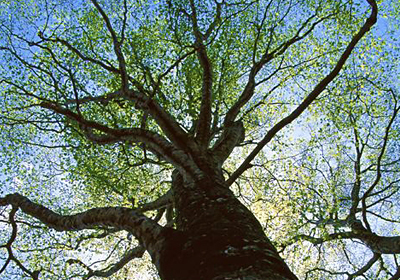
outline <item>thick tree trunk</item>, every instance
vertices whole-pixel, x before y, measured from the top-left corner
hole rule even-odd
[[[175,207],[177,212],[177,230],[170,229],[164,231],[165,243],[160,252],[158,267],[160,276],[164,280],[220,280],[224,279],[269,280],[289,280],[297,279],[284,262],[279,256],[276,250],[265,235],[260,224],[251,212],[239,202],[228,188],[214,180],[206,179],[194,186],[185,186],[180,175],[174,177],[173,186]]]

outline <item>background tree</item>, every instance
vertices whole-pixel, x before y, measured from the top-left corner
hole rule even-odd
[[[277,253],[277,246],[297,277],[308,279],[341,278],[400,279],[396,256],[399,252],[398,221],[398,92],[394,78],[398,73],[395,63],[398,54],[396,16],[398,10],[394,2],[349,1],[101,1],[2,1],[0,23],[2,60],[1,69],[1,120],[3,176],[2,223],[1,249],[5,252],[0,274],[6,278],[79,279],[99,278],[128,279],[141,269],[152,270],[146,262],[135,264],[133,260],[148,252],[161,279],[297,279]],[[378,10],[385,19],[369,32],[376,22]],[[390,25],[388,33],[383,33],[385,23]]]

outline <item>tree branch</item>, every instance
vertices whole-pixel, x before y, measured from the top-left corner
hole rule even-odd
[[[189,138],[187,134],[180,126],[174,118],[169,114],[156,102],[151,98],[149,96],[145,95],[140,92],[131,90],[125,96],[126,99],[134,101],[136,108],[144,110],[148,112],[154,119],[169,139],[179,148],[193,155],[198,155],[198,149],[196,144],[193,140]]]
[[[12,208],[9,214],[9,219],[12,229],[11,235],[8,241],[5,245],[1,245],[0,248],[6,248],[6,249],[8,253],[8,258],[0,269],[0,274],[5,270],[12,260],[24,273],[25,273],[29,275],[33,280],[38,280],[39,275],[40,271],[39,270],[33,271],[30,270],[23,265],[14,255],[12,249],[12,245],[14,241],[15,241],[17,237],[17,233],[18,229],[17,224],[15,220],[15,215],[18,209],[18,207],[12,204]],[[0,199],[0,207],[1,205],[1,197]]]
[[[110,227],[127,231],[133,234],[141,242],[152,256],[158,252],[160,244],[158,244],[159,238],[163,227],[157,224],[157,223],[136,211],[129,208],[119,207],[109,207],[95,208],[73,215],[60,215],[41,205],[35,203],[18,193],[9,194],[4,197],[0,198],[0,206],[5,206],[10,205],[16,208],[20,208],[24,213],[37,219],[49,227],[59,231],[77,231],[85,229],[96,229],[100,227]]]
[[[294,237],[292,241],[291,241],[281,246],[285,247],[292,244],[299,240],[306,240],[315,245],[321,244],[327,241],[337,240],[342,239],[357,239],[361,241],[375,253],[380,254],[400,254],[400,236],[380,236],[376,234],[371,232],[364,227],[358,219],[350,224],[348,223],[349,226],[351,226],[351,231],[333,233],[326,236],[320,237],[314,237],[309,235],[303,234],[298,235]]]
[[[369,227],[368,222],[366,216],[366,198],[371,197],[371,193],[380,181],[382,175],[381,170],[381,162],[386,150],[387,144],[389,139],[389,135],[391,128],[398,113],[400,109],[400,107],[397,107],[397,101],[395,97],[394,96],[394,101],[395,109],[394,109],[390,120],[388,124],[385,129],[385,134],[383,140],[383,144],[380,151],[376,164],[377,168],[375,179],[373,183],[372,183],[364,194],[361,199],[362,203],[363,213],[363,219],[365,224]]]
[[[359,195],[361,187],[361,159],[363,154],[364,148],[364,144],[360,149],[359,141],[360,143],[358,131],[356,127],[355,121],[353,121],[353,119],[352,115],[350,115],[350,119],[353,123],[354,140],[355,144],[356,160],[355,158],[354,165],[355,179],[351,193],[351,199],[352,205],[350,210],[349,217],[351,217],[355,219],[360,198]]]
[[[125,141],[130,141],[138,143],[145,143],[148,148],[157,155],[161,155],[168,161],[186,174],[190,175],[192,179],[196,179],[202,176],[200,169],[196,165],[190,157],[183,151],[177,148],[171,143],[158,134],[150,131],[138,128],[112,128],[96,122],[85,119],[80,115],[62,107],[57,104],[48,102],[43,102],[39,105],[44,108],[49,109],[70,119],[77,122],[88,139],[99,144],[107,144]],[[98,131],[103,134],[94,133],[94,131]]]
[[[62,103],[65,105],[73,104],[77,104],[75,103],[83,104],[93,102],[97,102],[102,104],[106,104],[111,101],[119,98],[122,99],[123,97],[120,91],[116,91],[114,92],[108,93],[104,95],[96,96],[89,96],[77,99],[69,99]]]
[[[249,74],[248,81],[242,93],[236,102],[229,110],[225,118],[224,124],[228,124],[233,122],[239,113],[241,109],[250,99],[253,95],[256,84],[255,78],[259,71],[269,62],[273,59],[282,54],[291,46],[295,43],[301,40],[311,33],[318,24],[333,15],[328,15],[313,23],[309,29],[305,33],[300,36],[301,32],[316,15],[316,14],[306,20],[299,29],[294,36],[285,42],[280,45],[272,51],[268,53],[268,48],[266,51],[258,62],[254,63],[251,69]]]
[[[223,130],[222,134],[212,148],[211,153],[216,160],[217,160],[218,164],[222,166],[223,162],[228,158],[234,148],[244,140],[245,136],[245,130],[241,121],[236,121],[227,129]]]
[[[310,105],[320,94],[333,79],[337,76],[352,52],[356,45],[361,39],[371,28],[377,22],[377,3],[373,0],[367,0],[372,9],[371,14],[359,31],[352,39],[339,59],[332,71],[323,79],[318,83],[314,89],[294,111],[271,128],[265,136],[247,157],[240,166],[227,181],[227,185],[231,185],[241,174],[249,168],[251,162],[263,148],[278,132],[289,124],[304,112]]]
[[[129,77],[127,73],[126,64],[126,63],[125,59],[121,50],[121,44],[123,43],[123,39],[119,41],[115,32],[107,15],[98,3],[97,0],[90,0],[101,15],[112,38],[114,49],[114,51],[117,57],[119,64],[119,71],[121,76],[122,88],[123,92],[127,92],[129,88]]]
[[[378,261],[381,255],[377,253],[374,253],[372,258],[361,268],[355,272],[351,274],[348,276],[348,280],[352,280],[353,278],[358,276],[363,275],[363,273],[367,272],[372,266],[374,264]]]
[[[55,39],[51,38],[47,38],[41,33],[39,33],[39,36],[42,40],[50,42],[58,43],[64,46],[69,50],[76,54],[78,57],[84,61],[90,62],[95,64],[110,72],[115,74],[119,74],[120,70],[112,65],[108,65],[101,61],[85,55],[79,50],[71,45],[69,42],[63,39],[59,38],[55,38]],[[35,45],[39,47],[43,47],[41,45],[37,43],[33,43],[33,45]]]
[[[69,264],[76,263],[82,265],[89,271],[87,275],[85,276],[85,280],[89,279],[95,276],[95,277],[99,277],[106,278],[111,276],[117,272],[121,269],[132,260],[136,258],[141,258],[143,255],[145,250],[142,246],[138,246],[138,247],[133,248],[126,252],[122,258],[117,262],[107,269],[101,270],[93,270],[89,267],[84,264],[79,260],[75,260],[71,259],[66,262],[71,263]]]
[[[154,201],[144,204],[138,207],[136,210],[142,213],[151,210],[156,210],[165,207],[173,202],[173,198],[172,196],[173,194],[171,189],[164,194],[160,197]]]
[[[191,15],[193,30],[196,39],[195,46],[200,64],[203,70],[202,95],[202,99],[200,108],[200,112],[198,121],[196,135],[196,139],[202,148],[207,148],[210,139],[211,115],[211,106],[212,86],[213,82],[212,71],[212,65],[207,53],[206,47],[203,41],[204,36],[200,31],[197,22],[197,17],[195,5],[193,0],[190,0],[190,4],[192,12]],[[217,14],[221,15],[220,14],[220,3],[217,7]],[[207,33],[211,34],[213,25],[211,25]]]

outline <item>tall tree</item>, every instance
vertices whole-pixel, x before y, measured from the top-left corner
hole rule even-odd
[[[397,147],[399,103],[397,90],[379,79],[379,67],[371,66],[370,74],[356,67],[365,66],[361,55],[367,55],[379,47],[368,33],[377,21],[378,5],[375,0],[357,1],[216,1],[132,1],[126,0],[104,1],[3,1],[0,22],[2,62],[1,67],[1,132],[3,137],[5,194],[0,198],[4,219],[1,223],[9,225],[0,248],[6,253],[0,273],[9,277],[22,274],[33,279],[52,279],[106,277],[122,277],[132,259],[142,257],[147,250],[161,280],[202,279],[298,279],[295,275],[318,278],[325,272],[352,278],[378,271],[370,268],[377,262],[384,263],[382,255],[400,253],[400,237],[377,234],[371,224],[371,214],[389,220],[375,206],[388,201],[398,193],[398,156],[393,154]],[[275,245],[285,249],[289,257],[300,239],[319,246],[352,246],[344,242],[351,239],[363,242],[374,254],[368,262],[355,264],[345,272],[332,272],[320,263],[306,271],[294,267],[294,274],[279,255]],[[288,143],[280,132],[290,130],[290,124],[303,118],[313,126],[304,143]],[[282,212],[292,210],[290,232],[272,241],[274,219]],[[270,221],[263,227],[252,212],[244,204],[246,195],[257,201],[257,195],[263,196],[261,207]],[[267,157],[279,154],[279,162],[272,171]],[[382,265],[393,279],[400,279],[400,269],[394,272]],[[371,58],[375,65],[381,62],[377,54]],[[110,254],[101,262],[101,249]],[[293,151],[300,152],[301,156],[288,156]],[[63,184],[63,193],[54,187]],[[272,180],[268,188],[262,180]],[[14,186],[18,192],[7,191]],[[300,135],[305,131],[293,130]]]

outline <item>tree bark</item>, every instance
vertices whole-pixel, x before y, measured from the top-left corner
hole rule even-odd
[[[227,187],[221,184],[221,180],[214,180],[207,178],[193,185],[186,186],[181,175],[175,175],[173,181],[174,200],[177,219],[177,229],[165,229],[163,233],[164,245],[159,255],[159,261],[156,265],[159,270],[160,277],[164,280],[220,280],[224,279],[269,280],[293,280],[298,278],[289,269],[266,236],[259,222],[249,210],[243,205],[239,201]]]
[[[102,226],[125,230],[136,236],[150,254],[162,280],[216,280],[231,279],[254,280],[293,280],[297,279],[280,257],[272,244],[265,235],[261,225],[250,211],[243,205],[239,201],[225,184],[219,172],[195,182],[184,180],[182,175],[176,171],[174,174],[172,188],[174,205],[176,213],[176,229],[162,227],[136,210],[122,207],[112,207],[94,208],[81,213],[70,215],[60,215],[41,205],[34,203],[24,196],[17,194],[10,194],[0,199],[0,206],[12,205],[16,209],[20,209],[25,213],[38,219],[49,227],[59,231],[72,231],[97,228]]]

